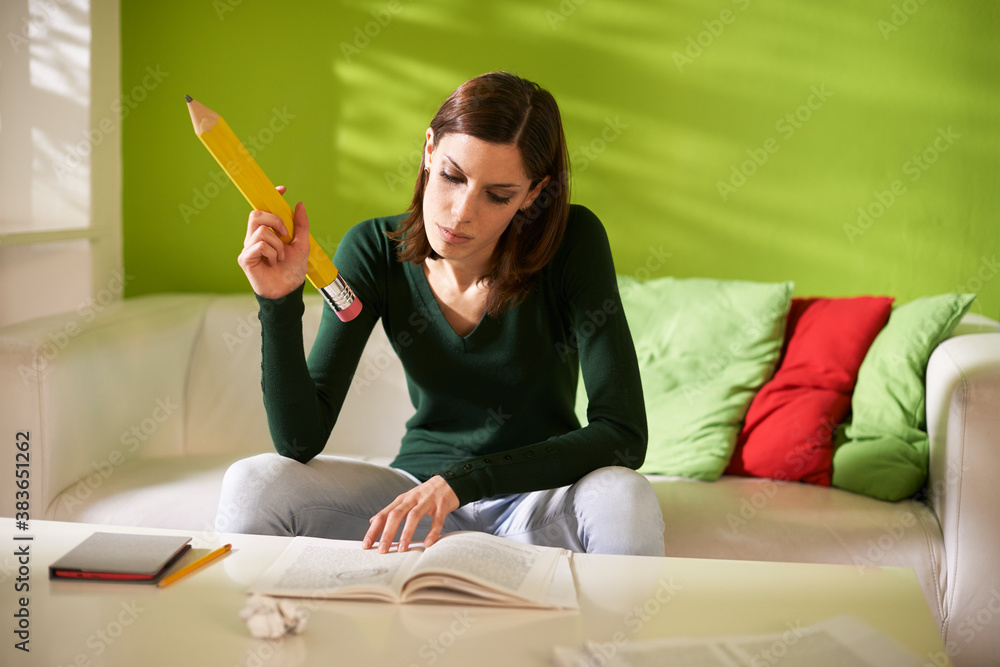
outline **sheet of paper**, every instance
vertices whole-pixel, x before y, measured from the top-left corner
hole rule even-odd
[[[553,654],[553,664],[557,667],[581,667],[600,664],[606,667],[657,667],[665,664],[697,667],[753,667],[763,664],[779,664],[784,667],[923,667],[923,660],[855,616],[838,616],[810,626],[792,626],[781,632],[756,635],[722,636],[699,638],[670,638],[646,640],[634,640],[618,645],[611,642],[587,641],[582,648],[556,647]]]

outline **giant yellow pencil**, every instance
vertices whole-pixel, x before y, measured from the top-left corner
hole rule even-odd
[[[253,208],[279,215],[289,234],[280,238],[285,243],[290,243],[294,235],[293,211],[222,117],[215,112],[186,95],[189,111],[196,134],[215,159]],[[363,306],[321,247],[310,234],[310,253],[308,259],[307,278],[320,292],[342,321],[350,321],[359,314]]]

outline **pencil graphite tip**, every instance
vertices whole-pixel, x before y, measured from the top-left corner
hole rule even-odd
[[[185,98],[188,103],[192,102],[193,100],[193,98],[189,95],[185,95]]]

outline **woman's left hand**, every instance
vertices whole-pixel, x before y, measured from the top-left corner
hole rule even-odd
[[[432,518],[432,526],[424,541],[425,546],[431,546],[438,538],[442,530],[446,516],[459,507],[460,502],[453,490],[440,475],[435,475],[427,481],[405,493],[400,495],[390,504],[370,519],[371,525],[363,540],[363,548],[367,549],[372,548],[377,539],[380,553],[387,553],[401,522],[405,520],[397,551],[402,552],[406,551],[421,518],[429,514]]]

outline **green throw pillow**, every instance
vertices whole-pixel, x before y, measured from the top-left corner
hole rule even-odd
[[[629,277],[618,277],[622,300],[638,356],[649,431],[647,454],[640,472],[682,476],[715,481],[727,466],[749,405],[757,390],[772,376],[782,345],[793,283],[765,283],[691,278],[687,279],[663,278],[641,283]],[[581,380],[576,413],[586,424],[586,394]]]
[[[921,298],[894,308],[886,325],[876,338],[861,365],[852,400],[852,418],[845,431],[847,440],[834,451],[832,486],[895,502],[911,496],[924,485],[928,472],[929,442],[926,430],[925,397],[925,375],[927,363],[934,349],[950,335],[975,298],[975,294],[946,294]]]

